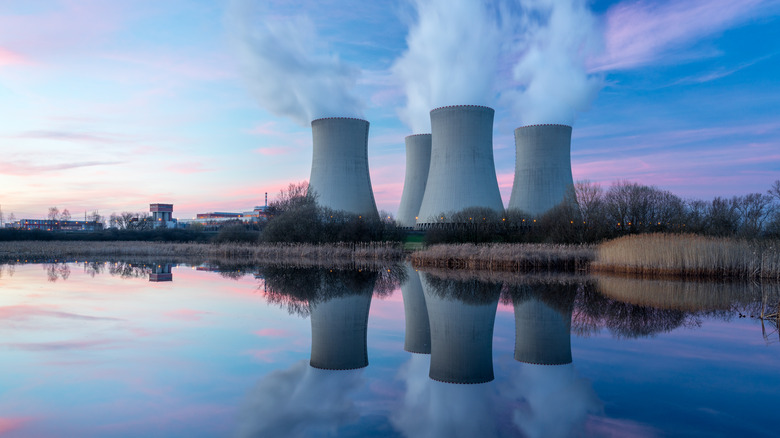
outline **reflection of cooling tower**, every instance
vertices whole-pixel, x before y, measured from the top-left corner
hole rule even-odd
[[[573,309],[574,294],[569,294],[565,299],[570,299],[569,306],[558,306],[554,308],[540,299],[532,296],[522,300],[516,300],[514,304],[515,321],[516,327],[515,360],[527,363],[545,365],[561,365],[571,363],[572,359],[570,338],[572,307]]]
[[[439,214],[456,212],[469,207],[486,207],[502,214],[504,210],[497,182],[493,156],[492,133],[494,110],[488,107],[464,105],[438,108],[431,111],[432,139],[430,168],[423,198],[418,215],[417,224],[433,223]]]
[[[361,215],[374,217],[378,216],[370,179],[367,154],[367,143],[369,123],[365,120],[350,118],[325,118],[312,121],[313,147],[313,158],[309,186],[318,196],[317,201],[319,205],[337,210],[341,210]]]
[[[434,380],[450,383],[485,383],[493,380],[492,345],[493,329],[501,285],[495,285],[495,293],[490,295],[491,300],[485,300],[481,302],[465,302],[440,291],[435,291],[425,275],[422,275],[422,285],[429,316],[431,337],[431,364],[429,376]],[[457,287],[458,282],[452,282],[453,287]]]
[[[570,149],[572,129],[569,125],[535,125],[520,127],[515,130],[516,158],[515,178],[508,208],[522,211],[535,216],[543,214],[563,201],[567,192],[573,185],[571,168]]]
[[[406,149],[406,171],[403,191],[398,211],[397,220],[398,225],[405,227],[413,227],[415,226],[421,203],[424,195],[429,169],[431,157],[431,134],[418,134],[405,137]]]
[[[355,295],[342,296],[319,302],[312,306],[311,311],[312,343],[310,365],[315,368],[335,370],[342,370],[362,368],[368,366],[367,347],[367,325],[372,294],[368,292]]]
[[[424,354],[430,354],[431,350],[430,339],[430,328],[427,309],[419,274],[408,263],[405,268],[407,276],[407,280],[402,284],[401,289],[403,296],[405,320],[406,324],[404,349],[409,352]]]

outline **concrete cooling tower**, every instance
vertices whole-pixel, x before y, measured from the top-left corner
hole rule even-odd
[[[339,117],[318,119],[311,122],[313,139],[313,154],[309,188],[317,194],[317,201],[319,205],[336,210],[341,210],[367,217],[378,217],[377,210],[370,180],[367,152],[367,145],[369,122],[361,119]]]
[[[342,296],[319,302],[312,306],[311,313],[312,342],[310,364],[314,368],[333,370],[345,370],[362,368],[368,366],[367,345],[367,326],[372,295],[371,291],[354,295]]]
[[[408,278],[401,286],[403,297],[405,324],[405,333],[404,350],[408,352],[422,354],[430,354],[431,350],[430,337],[430,327],[428,317],[428,313],[419,273],[410,265],[408,264],[404,267]]]
[[[444,283],[440,280],[436,281],[428,275],[421,275],[423,290],[428,311],[431,339],[431,361],[429,377],[434,380],[447,383],[470,384],[485,383],[494,380],[492,356],[492,344],[494,324],[501,285],[487,285],[478,294],[465,289],[471,285],[467,282],[452,281]],[[466,301],[456,297],[460,296],[481,296],[480,300]]]
[[[572,363],[570,335],[571,327],[571,319],[575,293],[546,293],[528,296],[520,300],[513,298],[516,330],[515,337],[515,360],[526,363],[544,365],[560,365]],[[555,306],[545,301],[541,297],[555,296],[557,301]]]
[[[396,221],[399,226],[414,228],[425,191],[431,158],[431,144],[432,138],[431,134],[418,134],[405,137],[406,153],[406,170],[403,191]]]
[[[441,213],[453,213],[469,207],[486,207],[503,215],[504,210],[498,186],[494,163],[492,137],[494,109],[481,106],[461,105],[438,108],[431,111],[432,140],[430,168],[424,194],[418,215],[417,224],[424,227],[428,224],[436,223]]]
[[[525,212],[533,216],[540,216],[563,201],[567,192],[573,185],[571,166],[570,149],[572,128],[566,125],[547,124],[518,127],[515,131],[516,159],[515,178],[508,208]]]

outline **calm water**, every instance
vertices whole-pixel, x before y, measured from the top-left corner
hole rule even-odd
[[[760,311],[763,299],[777,306],[778,286],[714,284],[540,276],[450,279],[401,267],[371,271],[263,268],[226,272],[191,266],[63,263],[5,265],[0,271],[0,431],[2,437],[73,436],[464,436],[777,436],[776,416],[780,405],[780,339],[775,326],[750,317]]]

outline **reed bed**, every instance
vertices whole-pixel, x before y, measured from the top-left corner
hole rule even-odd
[[[403,260],[404,256],[403,250],[398,244],[377,242],[352,244],[268,244],[262,245],[233,243],[219,244],[109,241],[97,242],[44,241],[14,241],[0,243],[0,261],[53,261],[59,259],[83,258],[96,259],[152,258],[169,260],[194,259],[216,262],[267,263],[295,264],[297,262],[392,262]]]
[[[775,280],[780,280],[780,241],[752,241],[730,238],[721,238],[691,235],[665,234],[646,234],[618,238],[599,245],[596,252],[596,259],[590,266],[595,271],[633,274],[645,276],[669,276],[689,278],[725,278]]]
[[[416,267],[509,271],[523,271],[546,270],[575,271],[586,270],[590,262],[594,257],[594,249],[590,245],[526,244],[439,244],[411,254],[411,260]]]

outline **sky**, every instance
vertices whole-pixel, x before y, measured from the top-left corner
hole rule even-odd
[[[513,129],[528,123],[564,123],[573,125],[572,166],[574,180],[590,180],[605,186],[623,179],[656,186],[688,199],[765,192],[780,174],[780,0],[622,0],[495,0],[483,1],[406,0],[381,2],[321,0],[268,1],[230,0],[189,1],[11,0],[0,3],[0,207],[6,218],[43,218],[49,207],[67,208],[74,217],[96,210],[105,216],[124,211],[147,211],[150,203],[174,203],[174,216],[185,219],[206,211],[245,211],[274,198],[287,184],[307,180],[311,169],[311,119],[326,116],[358,116],[370,121],[368,149],[371,180],[378,208],[395,214],[401,197],[405,163],[404,136],[429,130],[428,111],[442,105],[479,104],[495,108],[494,154],[498,179],[505,206],[511,193],[515,160]]]

